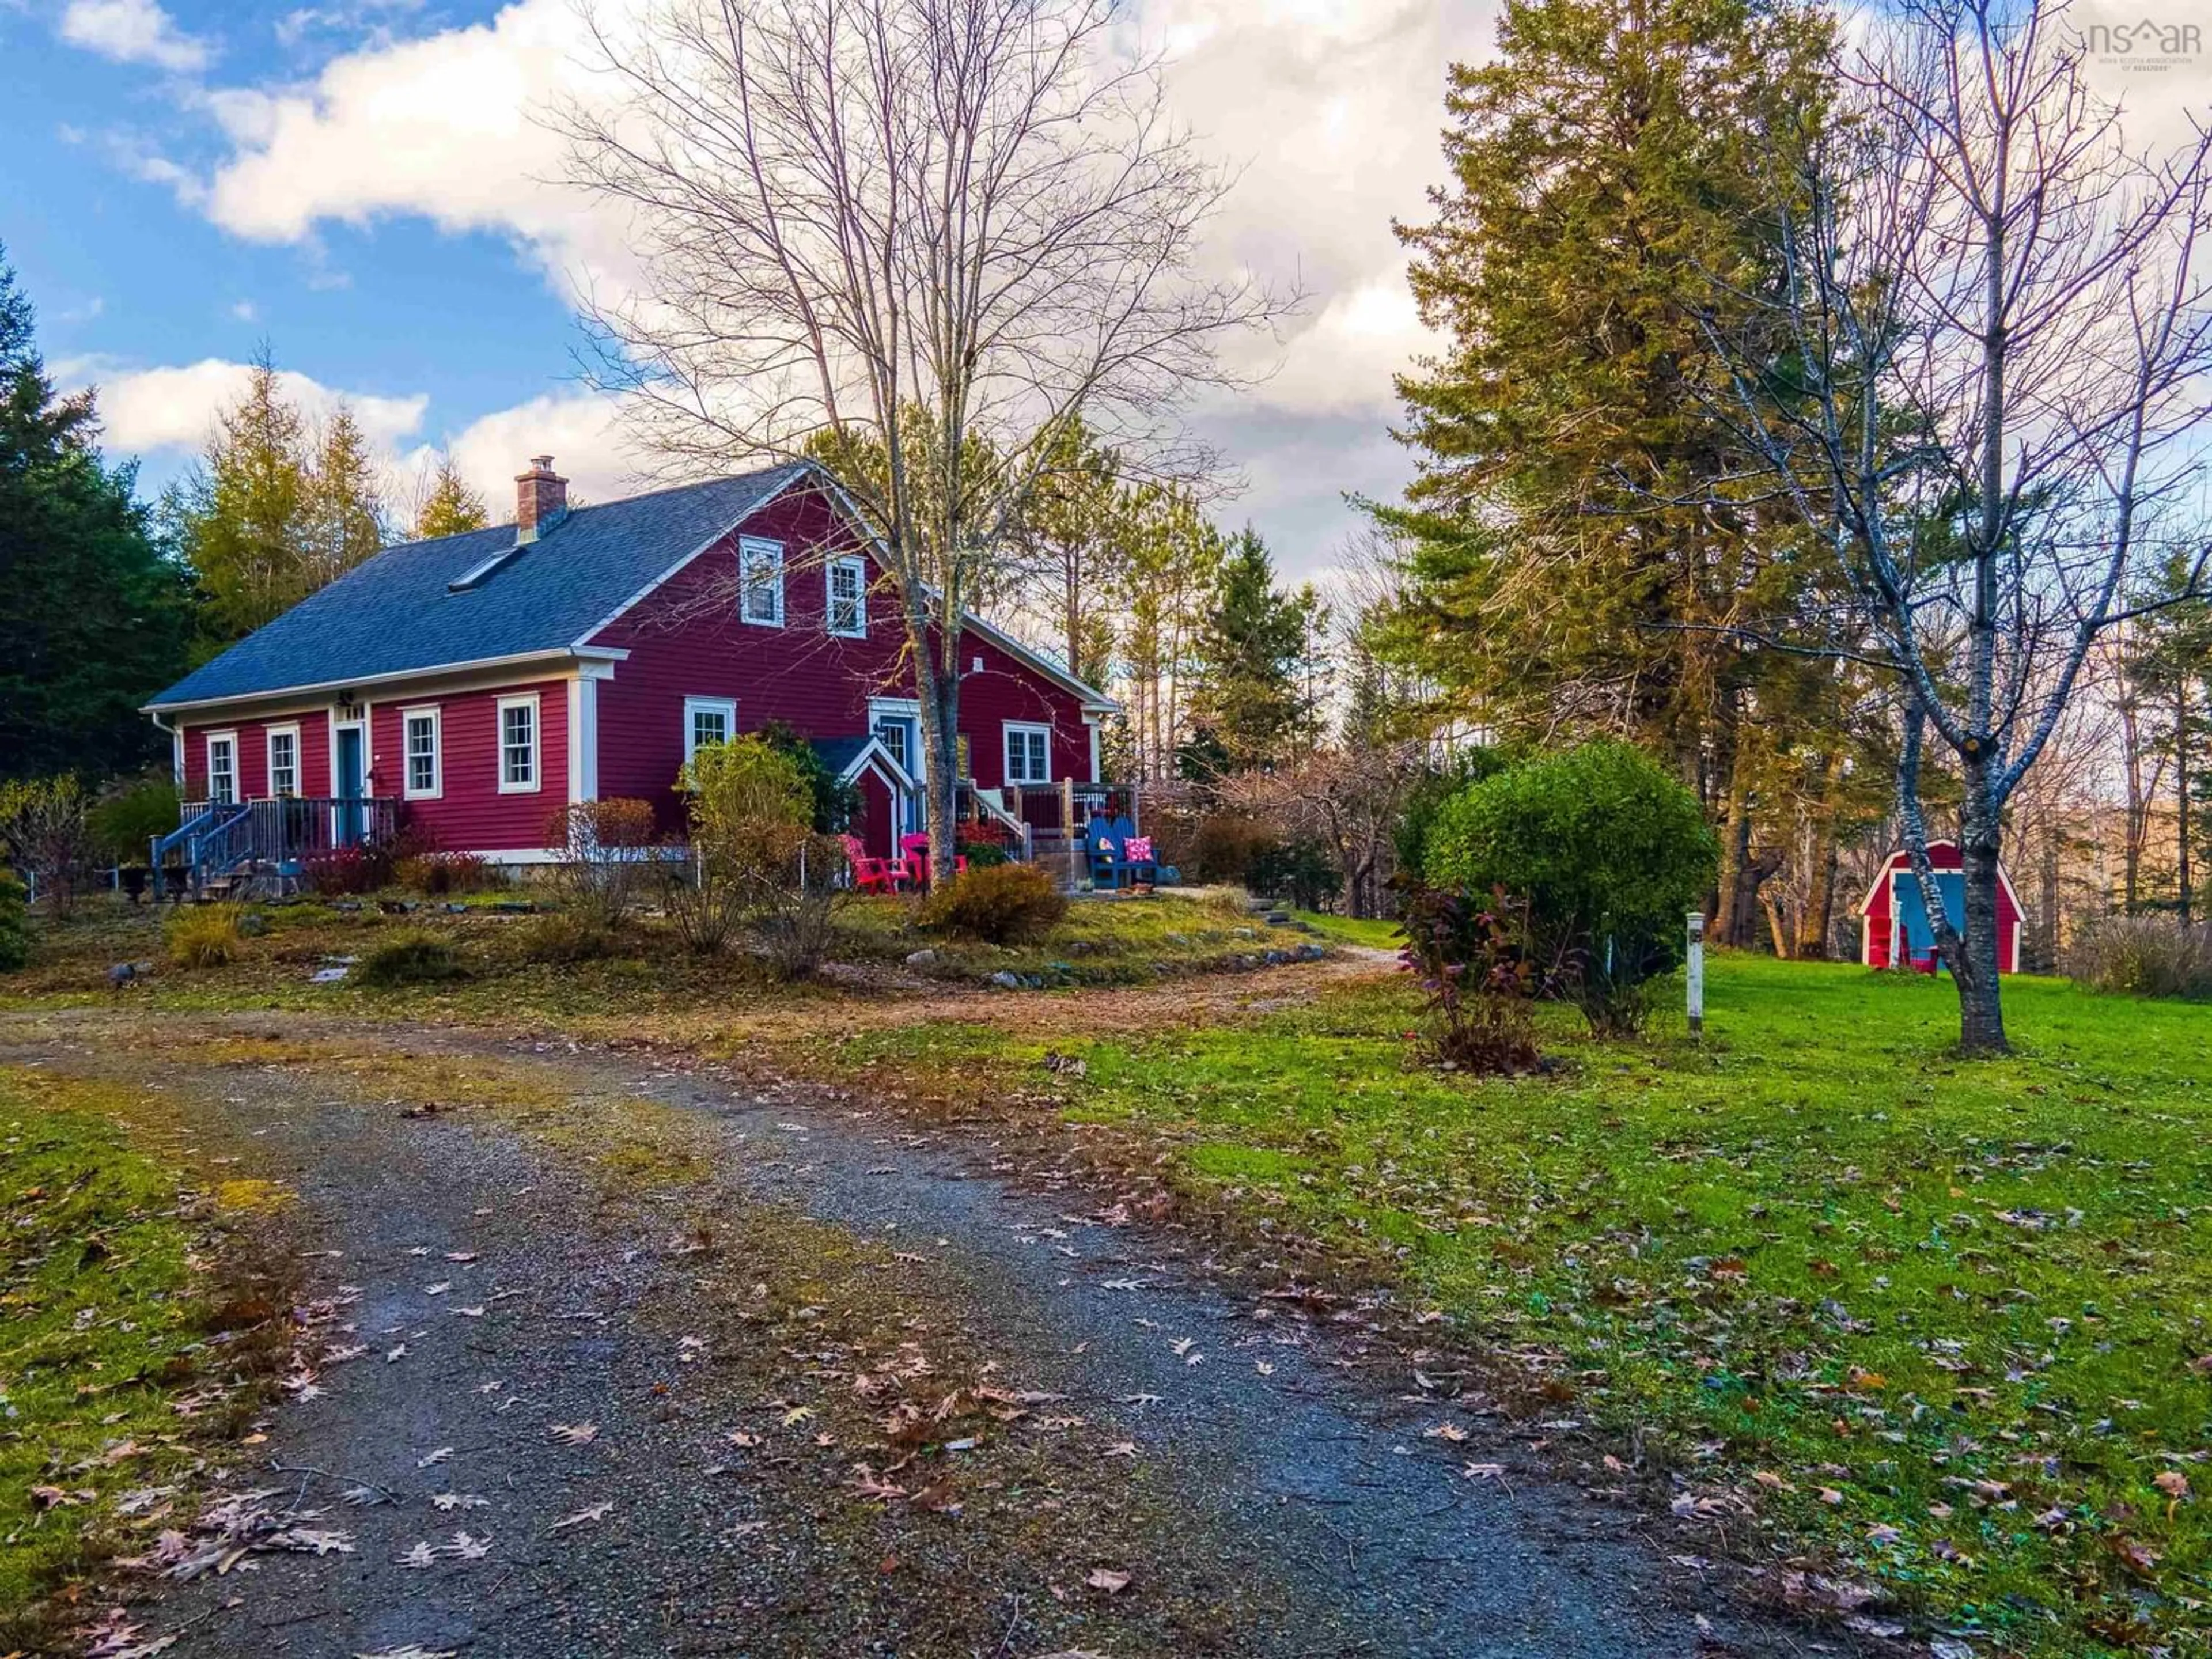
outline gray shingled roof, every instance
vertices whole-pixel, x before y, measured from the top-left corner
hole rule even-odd
[[[465,592],[451,592],[447,585],[514,544],[512,525],[392,548],[380,553],[159,694],[149,707],[161,708],[567,648],[679,560],[744,517],[807,469],[793,465],[574,509],[549,532]]]

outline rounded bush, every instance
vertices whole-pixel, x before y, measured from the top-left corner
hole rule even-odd
[[[1426,875],[1432,883],[1476,894],[1501,890],[1526,902],[1530,945],[1599,1032],[1634,1030],[1646,1012],[1648,981],[1676,967],[1683,957],[1686,914],[1708,890],[1716,872],[1717,846],[1696,795],[1641,751],[1626,743],[1595,741],[1508,769],[1461,791],[1440,809],[1428,835]]]
[[[234,904],[220,903],[181,907],[171,915],[165,927],[165,941],[170,961],[180,967],[199,969],[225,966],[234,959],[241,946],[240,909]]]
[[[1042,937],[1066,916],[1069,902],[1044,872],[1032,866],[1011,863],[980,868],[974,867],[930,894],[921,908],[921,925],[950,934],[1000,945],[1033,941]]]
[[[378,945],[363,957],[356,977],[361,984],[379,988],[440,982],[465,976],[451,943],[425,930],[404,932]]]

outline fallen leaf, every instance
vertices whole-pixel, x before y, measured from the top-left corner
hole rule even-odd
[[[1116,1594],[1127,1587],[1131,1581],[1132,1576],[1129,1572],[1103,1568],[1091,1570],[1084,1581],[1086,1585],[1109,1595]]]
[[[549,1431],[551,1437],[570,1446],[581,1446],[590,1443],[596,1438],[599,1430],[596,1424],[584,1423],[574,1425],[556,1424],[550,1425]]]
[[[2164,1470],[2154,1475],[2153,1484],[2169,1498],[2178,1500],[2188,1499],[2191,1494],[2189,1481],[2185,1474],[2177,1470]]]
[[[444,1462],[453,1455],[455,1449],[450,1446],[437,1448],[417,1459],[416,1468],[427,1468]]]
[[[566,1516],[554,1523],[550,1530],[558,1533],[578,1526],[598,1522],[610,1513],[614,1506],[611,1501],[603,1501]]]

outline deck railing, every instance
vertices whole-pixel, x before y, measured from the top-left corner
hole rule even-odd
[[[389,798],[331,799],[284,797],[239,803],[188,801],[181,804],[179,829],[152,842],[154,867],[178,872],[179,880],[197,892],[209,882],[246,872],[296,878],[306,860],[340,848],[392,840],[398,828],[399,802]]]

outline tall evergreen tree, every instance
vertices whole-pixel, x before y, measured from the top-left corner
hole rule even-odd
[[[1201,675],[1192,698],[1193,738],[1186,770],[1202,775],[1272,764],[1308,733],[1312,710],[1303,679],[1308,653],[1310,613],[1319,607],[1310,589],[1304,598],[1279,592],[1272,558],[1262,539],[1249,526],[1230,539],[1213,601],[1197,641]]]
[[[350,409],[341,403],[324,424],[301,501],[300,580],[301,598],[335,580],[378,551],[385,542],[386,514],[376,466],[366,438]]]
[[[2197,573],[2191,557],[2175,554],[2144,584],[2138,600],[2149,609],[2138,621],[2124,666],[2130,690],[2146,724],[2148,751],[2161,756],[2171,769],[2175,813],[2176,909],[2185,925],[2205,915],[2196,892],[2202,878],[2198,848],[2207,839],[2203,815],[2212,781],[2212,600],[2193,596]]]
[[[488,527],[492,521],[485,499],[467,483],[449,452],[441,451],[410,530],[411,539],[424,540],[463,533]]]
[[[301,520],[309,488],[309,449],[305,419],[285,397],[266,348],[254,358],[246,389],[238,404],[219,414],[205,453],[187,477],[165,495],[161,510],[179,550],[200,586],[201,653],[211,654],[270,621],[305,595]]]
[[[159,555],[143,508],[133,500],[135,468],[105,466],[96,445],[100,429],[92,392],[58,398],[33,342],[33,311],[0,248],[0,777],[20,777],[68,770],[99,774],[129,769],[158,757],[159,736],[136,708],[184,671],[190,622],[186,585],[179,569]]]
[[[1815,130],[1825,108],[1824,25],[1791,0],[1510,0],[1494,62],[1452,70],[1445,148],[1453,182],[1431,195],[1434,219],[1399,231],[1415,254],[1411,279],[1424,318],[1449,341],[1438,360],[1399,383],[1420,470],[1404,504],[1381,515],[1411,541],[1408,611],[1395,637],[1468,714],[1503,732],[1606,732],[1633,738],[1668,761],[1725,823],[1729,847],[1749,845],[1761,756],[1737,733],[1757,726],[1765,659],[1741,641],[1788,616],[1826,572],[1801,526],[1728,482],[1753,470],[1726,417],[1726,372],[1707,345],[1715,307],[1742,306],[1775,278],[1777,246],[1764,205],[1774,170],[1762,114],[1786,109]],[[1723,859],[1719,937],[1737,942],[1756,872],[1742,857]]]

